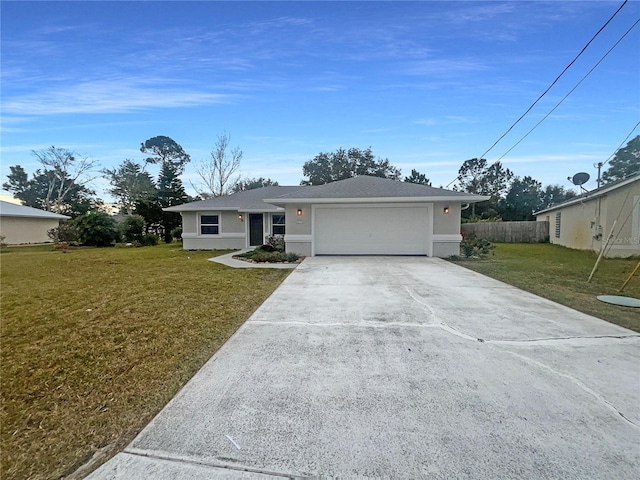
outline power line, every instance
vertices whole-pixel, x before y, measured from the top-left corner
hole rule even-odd
[[[638,127],[639,125],[640,127],[640,122],[638,122],[633,128],[622,142],[614,152],[609,157],[602,165],[603,166],[607,164],[615,155],[618,150],[620,150],[627,141]]]
[[[563,70],[549,86],[531,105],[493,144],[490,148],[485,151],[479,158],[483,158],[508,134],[534,107],[550,90],[566,72],[577,60],[595,39],[604,29],[617,15],[628,2],[628,0],[624,0],[620,6],[616,11],[588,42],[577,55]]]
[[[497,161],[501,160],[526,138],[545,120],[560,106],[569,95],[575,91],[578,87],[602,62],[632,30],[634,28],[640,23],[640,19],[638,19],[622,36],[600,59],[579,81],[554,107],[521,138],[499,158]]]

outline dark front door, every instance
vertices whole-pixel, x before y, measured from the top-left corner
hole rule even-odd
[[[258,246],[263,244],[263,214],[249,214],[249,228],[250,246]]]

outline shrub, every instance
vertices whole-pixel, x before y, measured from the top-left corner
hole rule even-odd
[[[151,234],[147,234],[143,235],[140,243],[144,246],[154,246],[158,245],[159,241],[159,237],[157,235]]]
[[[470,232],[466,234],[463,234],[463,239],[460,245],[462,255],[467,258],[472,257],[483,257],[489,254],[495,247],[492,243],[486,240],[478,238],[475,232]]]
[[[275,249],[272,245],[268,244],[265,244],[259,247],[262,251],[267,252],[274,252],[275,250]]]
[[[132,242],[136,240],[139,241],[142,239],[144,227],[144,218],[139,215],[132,215],[128,216],[125,216],[120,223],[120,229],[125,242]]]
[[[116,221],[110,216],[103,212],[93,211],[76,218],[73,223],[78,233],[78,239],[81,244],[93,246],[109,246],[120,240],[120,233]]]
[[[267,245],[271,246],[275,251],[284,252],[285,248],[284,236],[280,235],[273,235],[267,237]]]
[[[170,233],[172,238],[177,241],[181,241],[182,239],[182,227],[177,227],[173,229],[172,229]]]
[[[237,257],[246,258],[258,263],[273,263],[288,262],[292,263],[296,261],[300,258],[297,254],[291,252],[289,253],[274,251],[265,251],[261,247],[248,252],[236,255]]]
[[[55,244],[62,243],[70,244],[78,242],[78,230],[73,222],[65,222],[54,228],[47,231],[47,235]]]

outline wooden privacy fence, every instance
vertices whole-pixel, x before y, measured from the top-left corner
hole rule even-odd
[[[461,231],[463,235],[473,232],[480,238],[493,242],[516,243],[534,243],[545,242],[549,240],[549,221],[515,221],[513,222],[490,222],[468,223],[461,225]]]

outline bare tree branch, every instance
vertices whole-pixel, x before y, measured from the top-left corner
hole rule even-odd
[[[220,196],[228,194],[239,180],[239,176],[234,177],[235,172],[239,169],[243,154],[239,147],[235,147],[228,152],[230,140],[230,137],[226,132],[219,135],[213,150],[211,152],[209,158],[200,162],[196,165],[196,171],[204,184],[204,188],[200,188],[193,184],[194,189],[203,197]]]
[[[43,167],[45,175],[49,178],[49,184],[47,188],[47,195],[44,201],[45,209],[49,211],[62,211],[64,201],[69,194],[71,190],[75,185],[89,182],[97,177],[87,178],[81,178],[97,166],[97,161],[84,156],[79,156],[74,152],[61,148],[57,148],[53,146],[43,150],[33,150],[32,153],[38,160]]]

